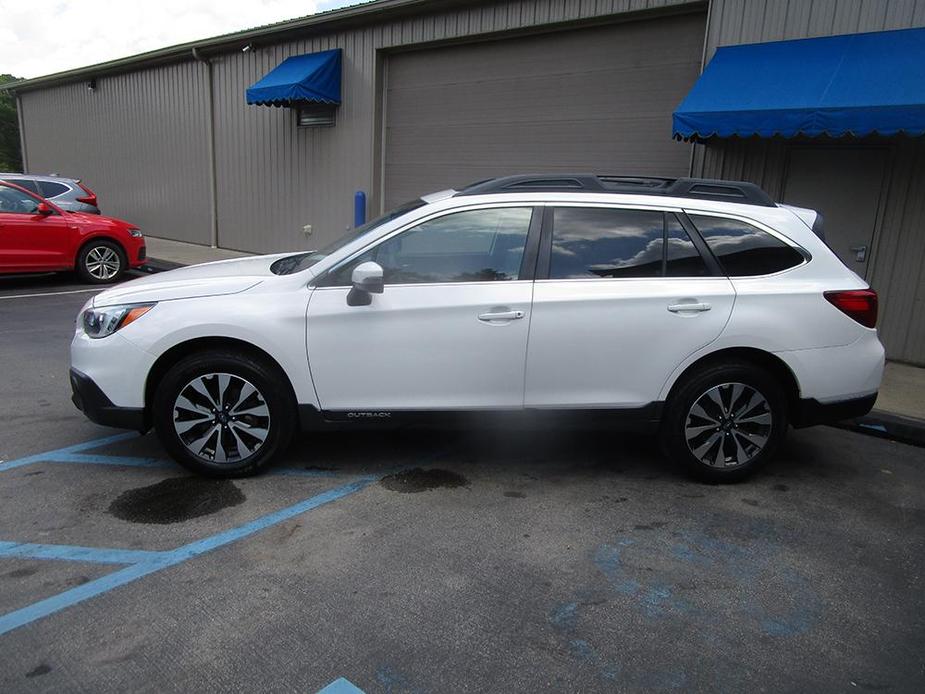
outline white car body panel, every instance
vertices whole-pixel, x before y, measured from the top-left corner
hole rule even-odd
[[[666,376],[664,364],[677,364],[693,352],[709,344],[719,336],[731,314],[735,297],[731,281],[725,278],[609,279],[541,280],[536,282],[527,361],[526,406],[531,407],[639,407],[656,401]],[[669,312],[668,305],[708,303],[710,310]]]
[[[135,408],[144,407],[145,383],[149,372],[156,360],[155,355],[139,347],[123,335],[121,331],[103,339],[91,339],[78,327],[71,345],[71,367],[91,377],[115,406]]]
[[[269,268],[274,260],[292,254],[276,254],[218,261],[180,268],[168,272],[144,277],[121,284],[100,293],[94,298],[93,305],[100,307],[120,304],[195,298],[235,293],[249,289],[268,277],[274,277]]]
[[[225,338],[247,343],[265,352],[277,362],[289,378],[299,403],[318,405],[308,366],[305,344],[305,315],[311,290],[306,285],[308,276],[275,277],[277,281],[253,287],[249,292],[161,301],[145,316],[108,337],[92,340],[79,329],[72,345],[72,366],[95,380],[97,372],[119,372],[103,390],[115,406],[142,407],[148,371],[158,356],[179,345],[201,338]],[[225,278],[216,278],[216,284],[225,287]],[[128,342],[135,350],[122,350]],[[159,275],[166,278],[176,270]]]
[[[349,410],[353,409],[424,410],[518,408],[523,406],[524,372],[531,303],[532,281],[444,284],[390,285],[367,306],[346,307],[347,288],[321,288],[314,291],[309,305],[307,327],[309,360],[321,408],[327,410]],[[522,317],[502,320],[479,320],[479,315],[518,312]]]
[[[180,269],[120,285],[96,296],[95,307],[158,302],[146,315],[107,338],[91,339],[78,327],[72,346],[72,366],[93,380],[116,407],[144,408],[147,374],[157,359],[175,347],[207,337],[241,341],[267,353],[288,376],[299,404],[327,410],[410,410],[544,408],[634,408],[664,400],[683,371],[699,359],[724,349],[751,348],[778,356],[794,373],[801,397],[831,403],[877,392],[883,367],[883,350],[874,330],[863,327],[824,300],[824,291],[868,288],[866,283],[842,264],[810,229],[810,215],[795,209],[645,195],[551,192],[454,197],[445,193],[433,196],[431,203],[384,224],[297,274],[278,276],[269,271],[273,261],[288,254],[237,259]],[[540,206],[560,203],[650,209],[726,216],[743,220],[809,252],[809,262],[774,275],[752,278],[694,278],[555,280],[387,286],[368,306],[347,306],[347,288],[310,287],[314,278],[379,241],[445,212],[488,206]],[[668,312],[667,305],[686,302],[708,303],[711,310],[688,314]],[[524,317],[491,323],[479,320],[478,315],[503,309]]]

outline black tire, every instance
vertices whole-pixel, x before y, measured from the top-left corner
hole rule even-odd
[[[788,429],[787,397],[778,380],[766,371],[746,361],[729,361],[711,365],[686,377],[673,390],[666,405],[661,425],[660,438],[664,453],[687,472],[698,479],[709,482],[729,482],[741,480],[755,472],[773,458]],[[754,399],[754,394],[764,400]]]
[[[157,387],[153,401],[152,420],[161,442],[173,458],[184,467],[199,474],[223,478],[248,476],[258,472],[288,447],[297,426],[297,409],[290,385],[277,367],[243,352],[214,350],[193,354],[181,360],[166,373]],[[208,413],[216,401],[225,412],[224,420]],[[207,390],[207,399],[190,388],[194,385]],[[257,397],[244,397],[250,385],[257,391]],[[220,378],[226,384],[220,391]],[[226,406],[235,401],[237,395],[238,405]],[[187,424],[191,429],[180,433]]]
[[[124,273],[128,266],[127,258],[123,249],[115,242],[105,239],[93,239],[84,245],[79,252],[76,263],[76,270],[79,277],[85,282],[92,284],[107,284],[117,281]]]

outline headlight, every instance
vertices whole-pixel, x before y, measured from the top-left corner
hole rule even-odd
[[[136,228],[130,228],[129,227],[128,232],[132,237],[138,238],[142,238],[144,236],[143,235],[140,229]]]
[[[84,332],[90,337],[95,339],[105,337],[113,333],[138,319],[154,307],[154,303],[141,304],[114,306],[95,308],[89,308],[83,311],[81,322]]]

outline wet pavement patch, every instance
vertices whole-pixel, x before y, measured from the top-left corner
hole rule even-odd
[[[118,518],[135,523],[158,524],[171,524],[215,513],[223,509],[243,503],[246,497],[235,484],[228,480],[214,480],[198,477],[168,478],[153,485],[125,491],[109,505],[109,513]]]
[[[426,470],[419,468],[409,470],[386,476],[379,483],[384,487],[392,491],[407,493],[414,493],[441,488],[457,488],[469,485],[468,480],[461,475],[447,470],[435,469]]]
[[[46,664],[42,663],[32,670],[24,675],[28,678],[32,678],[44,675],[51,672],[52,668]]]

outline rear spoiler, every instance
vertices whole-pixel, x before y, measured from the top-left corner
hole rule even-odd
[[[785,207],[793,213],[825,243],[824,222],[823,215],[815,210],[782,204],[781,207]]]

